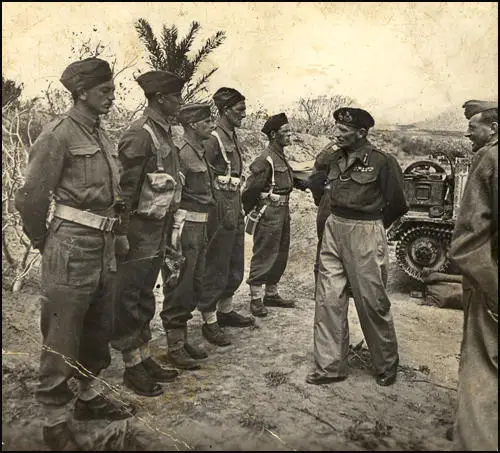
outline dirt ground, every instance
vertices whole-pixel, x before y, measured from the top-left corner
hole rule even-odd
[[[369,354],[364,343],[359,346],[363,338],[352,299],[349,312],[351,353],[349,378],[342,382],[324,386],[308,385],[304,379],[313,366],[312,342],[314,309],[312,272],[315,249],[315,209],[311,202],[298,204],[299,196],[292,197],[292,246],[289,263],[281,285],[282,296],[297,300],[296,309],[272,309],[267,318],[258,319],[255,329],[226,329],[234,344],[223,349],[205,342],[201,334],[201,317],[197,311],[189,324],[189,334],[193,342],[205,347],[209,355],[198,371],[182,371],[178,380],[165,385],[166,393],[153,399],[135,396],[122,385],[122,360],[114,351],[112,364],[101,376],[114,394],[137,404],[140,409],[130,424],[147,431],[150,440],[144,449],[157,450],[341,450],[347,451],[412,450],[450,451],[452,444],[445,437],[446,429],[452,424],[455,406],[459,350],[462,330],[462,312],[425,305],[423,300],[410,297],[410,290],[420,289],[397,268],[392,254],[389,288],[400,351],[400,363],[397,382],[391,387],[378,387],[371,371]],[[36,385],[41,336],[39,332],[39,306],[36,287],[28,286],[21,293],[13,294],[3,290],[2,343],[2,450],[44,450],[41,434],[41,408],[32,396]],[[166,353],[166,339],[157,316],[154,321],[152,350],[159,359]],[[244,282],[235,297],[235,306],[244,313],[249,311],[248,287]],[[251,253],[251,238],[247,236],[247,272]],[[158,291],[158,309],[162,303]]]

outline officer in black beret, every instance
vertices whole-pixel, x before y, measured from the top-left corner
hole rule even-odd
[[[251,174],[246,182],[242,197],[244,209],[247,216],[247,223],[253,217],[258,216],[254,227],[253,250],[248,281],[251,297],[250,308],[253,316],[264,317],[269,313],[266,307],[294,308],[295,302],[283,299],[278,290],[278,285],[287,265],[290,241],[290,226],[289,195],[294,187],[293,172],[285,156],[284,147],[291,145],[291,132],[285,112],[269,117],[261,130],[269,140],[269,144],[266,150],[257,157],[250,166]],[[262,285],[266,291],[262,295]]]
[[[305,379],[312,384],[322,384],[346,379],[348,372],[347,356],[349,344],[347,311],[348,307],[347,287],[349,282],[363,333],[371,353],[377,384],[386,386],[395,382],[399,358],[396,337],[386,288],[388,264],[388,251],[385,229],[408,210],[403,189],[403,178],[401,168],[394,157],[375,148],[367,139],[368,131],[374,124],[374,118],[364,109],[345,107],[335,111],[335,139],[338,150],[323,162],[317,162],[317,170],[326,171],[330,190],[330,214],[325,224],[320,253],[318,279],[316,289],[316,307],[314,327],[314,348],[315,370]]]
[[[74,406],[74,417],[78,420],[101,419],[124,419],[134,414],[132,408],[104,395],[104,390],[97,375],[111,363],[109,344],[112,333],[113,305],[112,291],[116,268],[114,241],[118,217],[115,209],[120,200],[119,169],[116,150],[99,121],[99,116],[108,113],[115,98],[112,72],[108,62],[98,58],[90,58],[72,63],[64,70],[60,80],[73,97],[74,105],[63,117],[46,125],[32,147],[24,184],[16,195],[16,206],[20,213],[25,231],[33,245],[42,255],[42,287],[41,324],[43,347],[40,358],[39,385],[36,392],[37,399],[43,404],[46,414],[43,439],[51,450],[81,450],[67,421],[69,406],[75,396],[68,383],[73,376],[79,380],[79,391]],[[54,215],[48,227],[46,223],[52,196],[56,203]]]
[[[244,270],[244,219],[241,201],[241,189],[243,181],[243,171],[242,146],[237,136],[236,129],[240,127],[246,115],[245,97],[236,89],[228,87],[222,87],[212,96],[219,113],[216,125],[211,137],[204,144],[206,158],[213,172],[213,186],[216,205],[209,213],[207,258],[201,298],[199,304],[206,326],[203,330],[204,337],[213,344],[226,347],[230,342],[225,333],[220,327],[248,327],[254,324],[254,318],[237,312],[233,305],[233,296],[243,280]]]

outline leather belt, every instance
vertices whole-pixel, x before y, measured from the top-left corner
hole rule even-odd
[[[207,222],[208,217],[208,213],[191,211],[186,211],[185,217],[185,221],[196,222],[202,223]]]
[[[68,206],[60,204],[57,204],[54,212],[54,216],[66,220],[85,226],[96,229],[101,231],[110,232],[112,231],[115,224],[118,220],[117,218],[106,217],[98,215],[88,211],[78,209]]]

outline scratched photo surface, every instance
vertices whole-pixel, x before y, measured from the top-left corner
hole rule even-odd
[[[199,62],[184,93],[189,101],[209,101],[220,86],[235,88],[246,97],[246,117],[236,131],[243,150],[243,174],[248,177],[250,164],[269,144],[261,130],[268,116],[286,112],[292,133],[291,145],[285,148],[286,157],[297,174],[309,172],[318,153],[333,140],[334,111],[341,106],[361,107],[371,113],[376,123],[367,136],[372,144],[395,157],[403,169],[438,152],[466,159],[471,149],[462,105],[469,99],[498,100],[498,3],[488,2],[379,3],[295,2],[238,3],[226,2],[65,2],[3,2],[2,9],[2,445],[4,450],[38,450],[46,448],[42,440],[43,408],[35,399],[42,339],[40,328],[40,254],[28,241],[14,203],[14,195],[22,184],[30,147],[45,125],[71,108],[72,99],[59,80],[70,62],[96,55],[108,61],[114,69],[115,103],[103,122],[114,147],[129,124],[141,115],[145,105],[144,94],[135,79],[157,63],[140,34],[140,24],[148,23],[162,52],[166,32],[177,34],[177,50],[192,35],[184,60],[193,62],[204,48],[214,46]],[[349,303],[349,379],[329,386],[309,385],[304,379],[314,367],[313,342],[317,207],[310,192],[294,189],[290,196],[290,245],[286,269],[279,283],[280,295],[296,302],[294,309],[273,308],[250,329],[225,328],[232,345],[222,348],[208,343],[201,333],[202,317],[196,309],[188,325],[190,339],[209,353],[198,371],[182,371],[176,380],[164,385],[164,394],[155,398],[140,397],[124,385],[122,354],[111,348],[112,364],[98,376],[111,396],[138,405],[137,414],[125,422],[74,422],[80,444],[86,449],[145,450],[453,450],[446,434],[455,417],[463,310],[429,297],[429,288],[421,281],[417,263],[408,264],[397,250],[397,241],[389,243],[388,291],[398,340],[400,358],[397,383],[390,387],[377,387],[353,299]],[[167,338],[159,315],[163,302],[161,275],[155,287],[156,313],[152,321],[152,355],[162,364],[167,352]],[[245,276],[233,299],[234,306],[241,314],[250,315],[249,271],[254,237],[245,233]],[[176,124],[172,129],[176,145],[184,130]]]

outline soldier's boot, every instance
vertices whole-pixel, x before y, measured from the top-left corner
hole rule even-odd
[[[152,357],[147,357],[142,363],[149,376],[156,382],[160,382],[164,383],[172,381],[178,377],[179,373],[177,370],[164,368],[157,363]]]
[[[74,418],[77,420],[96,420],[100,419],[113,420],[121,420],[131,417],[135,414],[136,409],[133,405],[108,398],[101,394],[88,401],[84,401],[78,398],[75,403],[74,414]]]
[[[52,426],[44,426],[42,430],[44,442],[49,449],[53,451],[81,451],[81,447],[79,447],[73,434],[69,427],[67,422],[62,422]]]
[[[295,302],[291,300],[286,300],[282,298],[279,294],[268,295],[266,294],[263,299],[263,302],[264,306],[271,307],[290,308],[294,308],[295,306]]]
[[[261,298],[254,298],[256,299],[251,299],[250,304],[250,310],[252,314],[253,315],[257,317],[263,317],[267,316],[268,312],[267,308],[264,306]]]
[[[208,355],[203,349],[189,343],[188,342],[188,331],[186,326],[184,329],[184,347],[186,351],[191,357],[192,358],[196,360],[200,360],[204,359],[208,357]]]
[[[202,326],[202,334],[209,342],[218,346],[227,346],[231,344],[231,341],[227,338],[217,322],[209,324],[205,323]]]
[[[126,367],[123,376],[123,380],[125,385],[139,395],[144,396],[152,397],[160,395],[163,393],[163,389],[150,375],[146,369],[143,362],[133,366]]]
[[[167,340],[168,348],[167,359],[174,367],[189,370],[195,370],[200,368],[200,365],[189,355],[184,346],[184,333],[182,328],[180,329],[173,329],[167,330]]]

